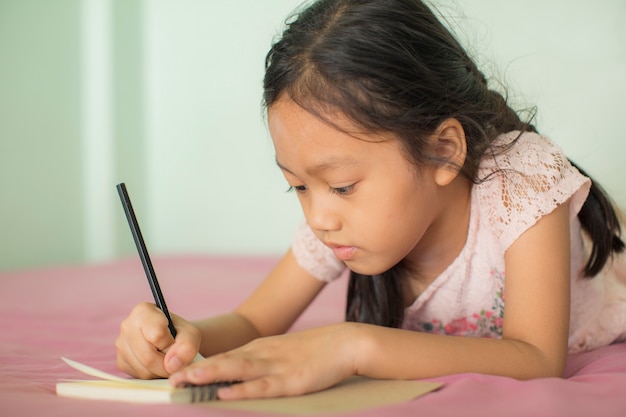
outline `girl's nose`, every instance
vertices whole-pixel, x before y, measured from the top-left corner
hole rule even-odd
[[[333,205],[330,196],[318,196],[310,198],[304,212],[308,224],[312,229],[320,231],[331,231],[340,229],[341,223],[339,214]]]

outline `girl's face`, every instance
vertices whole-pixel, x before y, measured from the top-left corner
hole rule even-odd
[[[288,99],[282,98],[268,110],[268,122],[276,153],[276,160],[290,186],[296,192],[308,223],[318,238],[355,272],[372,275],[384,272],[408,256],[418,258],[421,251],[433,243],[429,237],[437,228],[437,223],[446,206],[434,177],[435,168],[416,166],[408,161],[399,141],[391,136],[384,136],[365,133],[344,133],[359,131],[349,121],[338,119],[342,130],[336,129]]]

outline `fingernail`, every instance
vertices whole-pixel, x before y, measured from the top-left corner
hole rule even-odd
[[[191,379],[197,379],[202,377],[204,373],[204,370],[200,368],[196,367],[190,367],[187,372],[187,376]]]
[[[217,390],[217,395],[219,399],[229,399],[233,396],[233,392],[232,388],[228,387],[222,387]]]
[[[179,386],[182,381],[182,372],[175,372],[171,374],[168,379],[174,385]]]
[[[182,366],[182,364],[180,360],[175,356],[174,356],[169,360],[168,365],[168,371],[171,373],[178,371]]]

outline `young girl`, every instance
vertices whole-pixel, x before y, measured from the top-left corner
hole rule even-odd
[[[510,109],[500,94],[488,88],[486,80],[454,37],[420,0],[320,0],[310,5],[291,22],[267,55],[264,98],[278,166],[302,205],[306,221],[296,235],[291,248],[256,291],[232,313],[192,323],[174,315],[178,336],[172,339],[164,315],[152,304],[140,304],[123,323],[116,345],[120,369],[139,378],[168,377],[174,385],[236,379],[243,382],[219,390],[219,398],[228,399],[294,395],[324,389],[352,375],[406,379],[425,378],[455,373],[476,372],[522,378],[561,377],[567,353],[608,344],[623,338],[626,332],[626,303],[618,296],[625,293],[626,267],[617,215],[602,189],[571,164],[561,150]],[[340,276],[349,267],[350,276],[346,322],[300,332],[284,333],[328,282]],[[207,358],[191,364],[198,351]]]

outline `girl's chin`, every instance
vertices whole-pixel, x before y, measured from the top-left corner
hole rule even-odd
[[[371,265],[365,265],[361,263],[357,262],[345,262],[349,269],[353,272],[358,274],[371,276],[383,274],[393,267],[393,265],[389,266]]]

